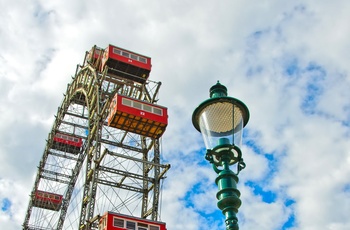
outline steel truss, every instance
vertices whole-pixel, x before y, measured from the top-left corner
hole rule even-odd
[[[75,75],[68,86],[62,102],[58,110],[51,130],[48,136],[46,147],[39,165],[22,229],[96,229],[100,215],[107,211],[111,211],[157,220],[159,216],[158,212],[161,182],[170,165],[161,164],[160,157],[160,140],[139,135],[107,126],[106,120],[108,115],[110,103],[115,93],[154,103],[156,103],[161,82],[148,81],[143,84],[137,83],[121,77],[108,75],[107,66],[103,71],[99,71],[99,60],[88,60],[87,52],[82,66],[78,65]],[[61,151],[53,148],[53,138],[56,132],[65,133],[83,139],[83,145],[79,154],[71,154],[71,150]],[[49,210],[34,204],[36,190],[40,190],[63,195],[63,201],[59,211]]]

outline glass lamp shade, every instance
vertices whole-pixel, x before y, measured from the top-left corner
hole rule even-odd
[[[195,128],[202,133],[206,148],[211,150],[220,148],[220,146],[234,146],[240,148],[242,143],[242,136],[243,128],[249,120],[249,112],[245,104],[235,98],[227,97],[215,97],[207,100],[197,107],[192,116],[192,121]]]

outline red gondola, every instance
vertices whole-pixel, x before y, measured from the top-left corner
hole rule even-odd
[[[103,55],[103,49],[96,46],[94,46],[89,52],[87,58],[88,62],[90,63],[98,69],[100,69],[102,59]]]
[[[108,65],[108,74],[117,76],[128,79],[140,83],[144,83],[148,79],[151,69],[151,58],[114,46],[110,45],[105,49],[102,61],[102,71]]]
[[[57,211],[59,210],[62,204],[63,196],[58,194],[51,193],[43,191],[37,190],[34,195],[33,200],[33,206],[50,210]]]
[[[53,139],[53,143],[52,148],[55,149],[62,151],[67,152],[74,154],[78,154],[79,153],[83,143],[81,138],[76,137],[61,133],[56,133]]]
[[[99,230],[153,230],[166,230],[166,223],[163,222],[153,221],[146,219],[139,218],[125,215],[111,212],[106,212],[101,218],[99,224]]]
[[[154,138],[158,138],[162,136],[166,128],[168,123],[168,119],[167,108],[157,105],[143,101],[117,94],[116,94],[113,99],[110,106],[110,110],[108,118],[108,124],[109,126],[128,131],[145,136]]]

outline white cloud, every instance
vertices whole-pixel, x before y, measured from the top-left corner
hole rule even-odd
[[[18,181],[14,181],[0,178],[0,203],[1,207],[0,212],[0,219],[2,226],[6,226],[6,229],[12,230],[13,229],[18,229],[18,228],[23,220],[24,215],[24,211],[27,206],[26,202],[22,202],[28,199],[30,190],[29,188],[30,184],[26,183],[23,185],[18,184]],[[6,207],[2,205],[5,199],[6,201]]]
[[[197,105],[209,97],[208,90],[218,80],[228,87],[229,95],[239,98],[246,103],[251,113],[246,140],[252,141],[258,150],[248,145],[243,147],[243,155],[248,167],[241,172],[239,186],[241,190],[243,203],[239,213],[241,229],[280,229],[293,213],[295,220],[294,229],[349,229],[350,225],[348,218],[350,197],[348,177],[350,168],[349,141],[350,104],[349,81],[349,29],[348,24],[350,3],[338,0],[336,4],[325,1],[226,1],[215,2],[207,1],[166,1],[151,0],[146,2],[132,1],[31,1],[14,0],[8,3],[1,3],[0,40],[0,162],[1,199],[8,198],[11,202],[12,217],[2,212],[0,219],[10,229],[18,229],[22,224],[30,190],[47,136],[66,87],[75,71],[77,63],[82,63],[85,51],[96,45],[103,47],[111,43],[152,57],[153,68],[151,78],[162,83],[159,104],[169,107],[169,125],[162,141],[163,158],[173,165],[168,173],[163,194],[162,219],[167,222],[168,229],[206,229],[222,229],[222,220],[205,219],[216,209],[214,173],[204,161],[202,151],[204,147],[200,134],[192,127],[191,120],[192,112]],[[245,183],[252,182],[277,195],[273,203],[267,203]],[[285,205],[288,200],[295,201],[292,205]]]

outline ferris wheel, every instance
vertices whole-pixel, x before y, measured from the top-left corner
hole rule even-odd
[[[160,193],[162,181],[171,165],[161,163],[161,147],[160,139],[166,129],[168,119],[167,108],[156,104],[161,83],[148,80],[151,69],[151,58],[109,44],[105,50],[96,46],[86,53],[83,64],[78,66],[75,74],[68,86],[62,102],[58,109],[52,128],[49,134],[42,158],[39,165],[22,229],[38,229],[42,230],[51,229],[128,229],[151,230],[165,230],[165,223],[159,222]]]

